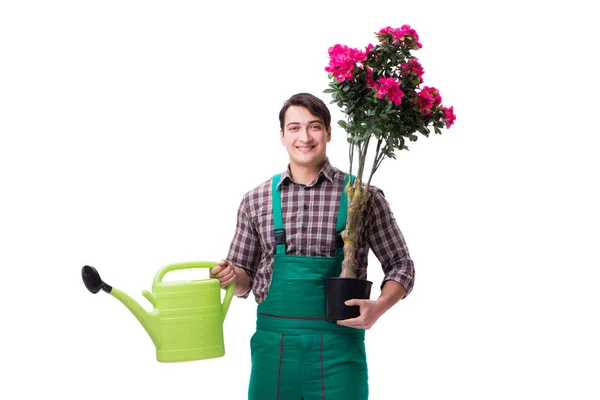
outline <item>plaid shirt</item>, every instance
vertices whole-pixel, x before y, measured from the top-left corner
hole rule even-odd
[[[281,196],[282,217],[286,236],[286,252],[291,255],[312,256],[335,256],[337,210],[344,180],[345,173],[332,166],[328,159],[314,182],[308,185],[298,184],[292,180],[289,167],[282,174],[279,185]],[[250,278],[251,288],[258,304],[265,299],[272,276],[276,243],[275,245],[271,192],[271,178],[244,195],[238,210],[236,228],[227,259],[234,265],[244,269]],[[370,185],[371,198],[361,220],[356,257],[358,262],[357,277],[363,279],[367,278],[368,253],[370,248],[381,263],[384,274],[383,282],[393,280],[403,285],[408,296],[412,289],[414,280],[414,266],[402,234],[394,218],[388,203],[380,189]],[[249,292],[239,297],[247,298]]]

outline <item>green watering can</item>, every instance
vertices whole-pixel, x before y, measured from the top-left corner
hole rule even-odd
[[[152,293],[145,290],[141,293],[155,308],[151,311],[147,311],[135,300],[123,292],[103,282],[95,268],[87,265],[82,268],[82,277],[85,285],[90,292],[98,293],[101,289],[118,299],[132,312],[148,333],[156,348],[156,357],[158,362],[175,362],[200,360],[220,357],[225,355],[223,332],[223,323],[234,293],[234,284],[227,285],[223,302],[221,302],[220,282],[216,279],[208,279],[185,281],[163,281],[164,275],[169,271],[193,268],[211,268],[217,266],[217,262],[188,262],[168,265],[156,272],[152,286]]]

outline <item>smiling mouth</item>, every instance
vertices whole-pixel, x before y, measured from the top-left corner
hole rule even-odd
[[[315,148],[317,146],[315,145],[311,146],[296,146],[296,150],[297,149],[300,151],[309,151]]]

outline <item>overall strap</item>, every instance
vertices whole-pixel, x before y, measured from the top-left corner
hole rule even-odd
[[[283,223],[281,209],[281,203],[280,194],[277,186],[281,178],[281,174],[276,174],[272,179],[272,205],[273,211],[274,229],[276,244],[276,255],[285,254],[286,241],[285,232],[283,228]]]
[[[337,220],[336,227],[336,256],[343,257],[343,250],[344,244],[343,240],[341,236],[341,232],[345,229],[346,223],[348,203],[348,199],[345,190],[347,184],[348,184],[349,179],[352,184],[354,180],[354,176],[346,174],[340,197],[340,202],[338,210]]]
[[[283,222],[281,208],[281,200],[279,191],[277,187],[281,177],[281,174],[275,174],[272,179],[272,203],[274,227],[274,232],[276,244],[276,255],[285,254],[286,248],[286,239],[285,232],[283,228]],[[336,225],[336,256],[343,256],[343,249],[344,243],[340,233],[345,230],[348,204],[348,200],[345,191],[346,186],[349,180],[353,182],[355,177],[346,174],[343,186],[341,191],[340,202],[338,210]]]

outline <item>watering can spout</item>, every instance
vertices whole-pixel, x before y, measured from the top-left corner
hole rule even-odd
[[[125,293],[115,288],[112,288],[111,294],[128,308],[145,329],[156,347],[160,347],[160,341],[158,333],[158,316],[154,311],[148,312],[135,300]],[[149,299],[149,297],[153,295],[144,289],[143,295],[155,306],[155,301]]]
[[[134,299],[125,293],[103,282],[95,268],[85,265],[82,270],[82,275],[85,285],[91,293],[97,293],[102,290],[110,294],[126,306],[141,324],[148,334],[155,345],[159,347],[160,343],[158,332],[158,316],[156,312],[148,312]],[[156,304],[154,297],[150,292],[144,290],[143,295],[154,307]]]

